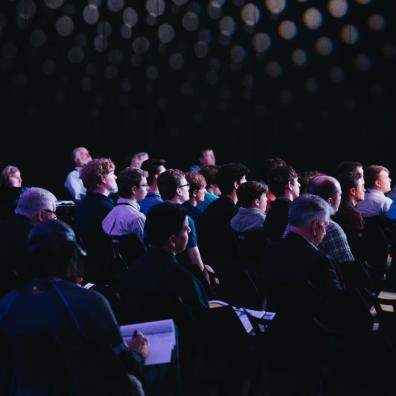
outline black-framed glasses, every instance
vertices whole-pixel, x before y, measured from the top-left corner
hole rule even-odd
[[[49,209],[43,209],[44,212],[56,215],[56,211],[57,210],[53,211]]]
[[[191,184],[188,183],[178,186],[179,188],[186,187],[190,187],[190,185]]]

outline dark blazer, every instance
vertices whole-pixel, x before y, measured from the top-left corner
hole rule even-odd
[[[333,262],[319,251],[315,246],[297,234],[289,232],[285,239],[268,247],[261,264],[259,271],[260,286],[271,307],[287,320],[297,320],[301,318],[311,323],[318,317],[326,318],[326,310],[333,295],[342,290],[342,282],[337,273]]]
[[[7,220],[0,222],[0,297],[27,280],[29,277],[27,265],[27,243],[28,235],[33,225],[28,218],[21,215],[15,215]]]
[[[337,273],[333,262],[325,256],[312,244],[297,234],[289,232],[286,238],[269,246],[265,253],[259,269],[258,284],[268,303],[268,310],[276,312],[276,316],[272,327],[272,339],[271,346],[274,358],[280,362],[294,362],[300,364],[315,364],[320,357],[324,355],[323,350],[327,347],[326,338],[326,328],[336,327],[334,322],[342,293],[342,282]]]
[[[268,213],[264,223],[264,227],[265,233],[270,241],[279,241],[282,237],[286,227],[288,223],[288,212],[292,202],[291,200],[284,198],[279,198],[271,203],[271,207]]]

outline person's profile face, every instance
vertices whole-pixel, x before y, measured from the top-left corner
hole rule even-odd
[[[117,178],[114,172],[115,171],[112,171],[104,177],[104,185],[111,193],[115,193],[118,191],[118,187],[116,182],[116,178]]]
[[[202,156],[200,160],[202,166],[216,165],[214,164],[216,163],[215,156],[213,150],[205,150],[202,154]]]
[[[175,236],[175,253],[177,254],[185,250],[187,245],[188,241],[189,234],[191,230],[188,224],[188,220],[187,217],[185,217],[182,228],[179,234]]]
[[[20,172],[21,171],[17,171],[15,172],[9,176],[8,181],[9,186],[12,187],[21,187],[22,183],[22,178]]]
[[[378,185],[378,190],[384,193],[386,193],[390,191],[391,189],[391,179],[388,172],[384,170],[382,170],[379,174],[377,179],[376,182],[377,187]]]

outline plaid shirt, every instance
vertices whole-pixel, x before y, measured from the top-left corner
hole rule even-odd
[[[334,262],[339,263],[354,261],[354,257],[349,246],[346,235],[341,226],[332,220],[330,222],[326,230],[326,234],[322,242],[318,245],[318,249],[323,253],[331,258]]]

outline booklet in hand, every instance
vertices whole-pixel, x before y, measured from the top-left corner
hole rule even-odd
[[[153,365],[170,363],[172,358],[172,352],[176,344],[176,333],[174,321],[171,318],[166,320],[148,322],[126,325],[120,327],[121,334],[125,342],[131,339],[135,331],[140,331],[148,338],[150,345],[150,352],[145,361],[145,365]]]

